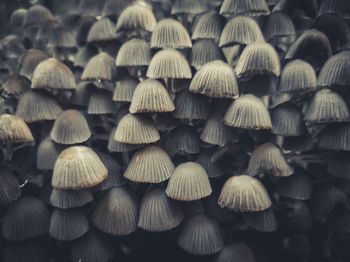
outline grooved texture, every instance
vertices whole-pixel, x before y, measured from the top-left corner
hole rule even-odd
[[[119,142],[123,143],[132,144],[148,144],[153,143],[159,140],[160,136],[155,124],[151,118],[147,116],[140,115],[126,114],[119,122],[116,130],[114,139]]]
[[[266,107],[262,101],[258,98],[253,95],[248,94],[241,97],[234,101],[228,109],[224,118],[224,123],[229,126],[245,129],[259,130],[260,129],[271,129],[272,125],[269,113]]]
[[[30,123],[47,120],[55,120],[61,112],[62,110],[61,108],[55,99],[49,92],[30,90],[20,96],[19,101],[17,106],[16,115],[24,120],[25,122]]]
[[[93,194],[89,191],[84,189],[80,190],[67,190],[57,189],[53,188],[50,198],[50,202],[52,206],[63,209],[75,208],[83,206],[93,200]]]
[[[135,182],[152,183],[159,183],[168,180],[171,176],[175,169],[174,165],[172,161],[165,151],[159,147],[155,146],[150,146],[135,153],[128,166],[124,174],[124,177],[130,180]]]
[[[102,80],[111,81],[115,80],[116,74],[116,69],[114,59],[104,52],[102,52],[97,55],[91,58],[85,68],[82,74],[81,79],[83,81],[95,81]]]
[[[236,44],[242,44],[246,45],[255,42],[265,42],[264,37],[259,26],[255,20],[249,17],[245,16],[236,16],[227,22],[222,31],[219,44],[220,47],[225,47]]]
[[[151,48],[172,48],[176,49],[191,48],[192,44],[190,37],[185,27],[178,21],[173,19],[167,18],[169,19],[164,19],[158,22],[152,34],[151,41]]]
[[[20,118],[16,116],[7,114],[2,114],[0,117],[0,143],[2,144],[15,143],[29,143],[34,141],[33,135],[32,135],[31,131],[26,123]]]
[[[125,67],[132,66],[148,66],[151,60],[152,55],[151,53],[150,44],[144,40],[142,39],[133,38],[122,45],[119,50],[116,59],[116,65],[119,66],[127,66]]]
[[[171,112],[175,110],[175,106],[167,90],[162,83],[156,80],[152,79],[147,79],[138,84],[138,85],[134,92],[131,104],[129,109],[131,113],[148,113],[152,112],[156,113],[167,112]]]
[[[106,233],[119,236],[131,234],[133,232],[137,229],[138,211],[138,204],[134,196],[131,195],[126,189],[119,187],[113,188],[106,193],[105,197],[101,199],[92,215],[92,222],[97,228]]]
[[[175,170],[169,181],[167,186],[166,191],[167,196],[173,199],[181,201],[192,201],[201,199],[210,195],[212,191],[208,176],[204,168],[200,164],[193,162],[188,162],[179,165]]]
[[[145,230],[153,232],[160,232],[170,230],[178,226],[181,222],[184,216],[180,207],[177,202],[170,200],[166,195],[164,189],[154,189],[144,194],[140,206],[140,211],[138,223],[139,227]]]
[[[251,155],[247,171],[248,175],[254,176],[260,174],[264,174],[273,176],[278,177],[284,177],[292,175],[294,171],[292,167],[288,165],[280,148],[275,145],[271,143],[266,143],[259,146],[255,149]]]
[[[75,110],[67,110],[62,113],[56,120],[52,129],[51,134],[51,139],[57,143],[64,144],[78,144],[84,142],[90,138],[91,134],[88,124],[85,118],[79,111]]]
[[[225,183],[222,189],[218,202],[221,207],[224,207],[237,212],[251,212],[262,211],[270,207],[272,204],[268,194],[265,188],[260,181],[250,176],[240,175],[242,176],[234,176],[228,179]]]
[[[202,214],[200,214],[191,218],[185,222],[184,226],[180,232],[178,236],[177,242],[179,246],[187,252],[193,255],[211,255],[216,253],[220,251],[224,246],[224,244],[218,223],[214,220]]]
[[[189,89],[190,92],[197,93],[211,97],[218,98],[232,98],[238,95],[239,91],[236,76],[234,70],[227,64],[219,60],[215,60],[204,65],[194,76],[191,82]]]
[[[156,79],[159,78],[172,78],[189,79],[193,76],[189,65],[186,59],[179,51],[172,49],[167,48],[160,51],[155,54],[152,59],[149,65],[147,72],[147,77]]]
[[[66,149],[60,153],[54,167],[52,179],[52,187],[60,189],[82,189],[92,187],[97,185],[101,183],[107,177],[108,171],[98,156],[93,150],[88,147],[84,146],[73,146]]]

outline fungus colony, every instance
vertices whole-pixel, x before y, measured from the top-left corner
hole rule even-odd
[[[326,261],[341,262],[350,261],[350,117],[348,108],[350,79],[350,0],[81,0],[75,11],[59,15],[39,4],[13,12],[11,18],[12,34],[0,39],[0,78],[1,90],[0,143],[2,151],[0,171],[0,260],[6,262],[33,262],[182,261],[247,262],[283,261],[290,262]]]

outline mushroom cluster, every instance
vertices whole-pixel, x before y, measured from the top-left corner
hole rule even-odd
[[[40,4],[33,4],[27,9],[21,8],[13,12],[9,21],[13,32],[0,40],[0,208],[0,262],[50,262],[167,261],[258,262],[273,261],[300,262],[317,261],[350,262],[350,115],[349,111],[350,63],[350,0],[81,0],[75,10],[65,14],[57,14]]]

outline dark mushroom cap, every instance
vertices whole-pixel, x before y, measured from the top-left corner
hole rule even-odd
[[[194,42],[191,52],[191,53],[189,61],[190,61],[190,65],[197,69],[198,70],[204,65],[210,62],[215,60],[219,60],[224,61],[224,56],[222,51],[221,50],[213,40],[209,39],[205,39]]]
[[[138,203],[133,195],[126,189],[121,187],[120,187],[110,189],[100,201],[97,206],[92,215],[92,222],[97,228],[106,233],[119,236],[131,234],[132,232],[136,231],[137,227],[138,213]]]
[[[269,8],[265,0],[252,0],[248,2],[244,0],[224,0],[221,6],[220,10],[220,14],[225,16],[229,16],[244,15],[253,16],[268,15],[269,13]]]
[[[249,246],[242,242],[232,242],[224,247],[218,254],[215,260],[215,262],[255,262],[256,260],[253,252],[250,248]]]
[[[224,243],[222,237],[219,225],[216,221],[203,214],[199,214],[191,218],[185,222],[184,226],[180,232],[178,236],[177,242],[180,247],[189,253],[193,255],[210,255],[214,254],[218,252],[224,247]]]
[[[1,183],[0,192],[0,206],[5,206],[16,200],[16,199],[20,197],[22,189],[19,187],[19,183],[17,179],[14,174],[5,168],[1,167],[3,168],[0,168],[0,185]]]
[[[220,15],[215,12],[208,12],[208,13],[201,15],[193,26],[192,31],[192,40],[210,39],[214,40],[217,44],[219,42],[221,34],[224,24],[224,20]]]
[[[38,5],[33,5],[33,6],[29,8],[24,17],[23,25],[26,26],[39,26],[46,23],[54,20],[54,18],[50,10],[45,7],[41,5],[37,4]]]
[[[5,81],[1,86],[1,88],[6,94],[16,96],[14,97],[18,97],[30,89],[30,82],[26,77],[19,75],[16,74],[12,75],[8,78]]]
[[[42,170],[53,170],[54,166],[59,154],[63,149],[62,146],[56,144],[49,138],[44,138],[40,143],[37,150],[36,159],[36,165],[37,169]]]
[[[63,209],[67,209],[79,207],[83,206],[93,200],[93,195],[90,191],[85,189],[79,190],[69,190],[57,189],[53,188],[50,198],[50,202],[52,206]]]
[[[88,219],[84,213],[83,209],[60,209],[56,208],[52,213],[49,232],[50,236],[55,239],[63,241],[68,241],[76,239],[81,237],[88,231],[89,227]]]
[[[220,41],[219,46],[224,47],[230,46],[236,44],[243,44],[245,45],[256,42],[264,42],[264,37],[259,26],[256,21],[252,18],[245,16],[238,15],[233,18],[227,22],[221,33]]]
[[[163,189],[156,188],[148,192],[146,192],[141,201],[139,218],[138,222],[138,226],[143,229],[148,231],[155,232],[160,232],[170,230],[178,226],[181,222],[184,216],[180,207],[177,202],[170,200],[166,195]]]
[[[23,197],[15,201],[7,211],[5,215],[2,227],[2,233],[5,238],[11,241],[21,241],[31,239],[43,235],[47,233],[49,229],[50,215],[49,211],[43,202],[33,197]]]
[[[171,14],[174,15],[189,14],[193,15],[197,15],[205,12],[206,10],[205,6],[202,4],[200,0],[175,0],[174,4],[172,5]]]
[[[49,92],[43,91],[30,90],[20,96],[16,112],[16,115],[24,120],[25,122],[30,123],[47,120],[55,120],[59,115],[62,111],[61,108],[55,99]]]

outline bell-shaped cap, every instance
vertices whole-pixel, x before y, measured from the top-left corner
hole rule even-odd
[[[71,250],[70,257],[73,262],[78,262],[82,261],[89,262],[106,262],[111,260],[115,255],[115,247],[110,239],[94,231],[90,231],[82,237],[72,242],[71,246]]]
[[[238,44],[248,45],[248,44],[256,42],[265,42],[264,37],[258,24],[254,19],[247,16],[238,15],[228,21],[222,31],[219,44],[220,47],[226,47]]]
[[[131,77],[127,77],[116,82],[116,84],[113,96],[113,101],[122,102],[131,102],[133,97],[134,92],[136,88],[140,82],[137,78]]]
[[[32,83],[32,89],[76,89],[76,84],[74,75],[70,69],[64,64],[55,58],[49,58],[49,59],[42,61],[36,68],[33,74]]]
[[[229,16],[244,15],[253,16],[268,15],[270,11],[268,6],[266,2],[266,0],[252,0],[248,2],[244,0],[224,0],[221,6],[220,10],[220,14],[225,16]]]
[[[51,134],[51,139],[57,143],[64,144],[78,144],[84,142],[90,138],[91,134],[87,121],[83,115],[79,111],[75,110],[66,110],[57,118],[52,129]]]
[[[327,36],[323,33],[315,29],[310,29],[312,30],[307,30],[302,33],[299,37],[289,48],[285,56],[285,59],[290,60],[300,59],[305,61],[309,63],[317,70],[325,63],[332,53],[331,45]]]
[[[207,197],[212,193],[212,189],[209,180],[208,176],[205,170],[200,164],[193,162],[189,162],[178,165],[176,168],[168,183],[166,191],[167,196],[173,199],[181,201],[192,201]]]
[[[248,77],[258,75],[271,75],[277,77],[280,75],[280,60],[278,55],[274,48],[270,44],[264,43],[253,43],[248,45],[244,49],[237,63],[235,70],[238,77]]]
[[[272,128],[272,133],[277,135],[286,136],[300,136],[305,135],[306,131],[301,110],[296,106],[291,103],[284,103],[274,108],[271,112]]]
[[[68,209],[80,207],[85,205],[93,200],[93,195],[90,191],[85,189],[79,190],[71,190],[57,189],[53,188],[50,198],[50,202],[52,206],[62,209]]]
[[[5,92],[5,94],[16,97],[18,97],[30,89],[30,81],[25,77],[20,75],[14,74],[10,76],[2,83],[1,88],[1,90]]]
[[[147,77],[156,79],[159,78],[169,78],[188,79],[192,78],[192,73],[188,62],[184,56],[179,51],[172,49],[166,48],[156,53],[153,57],[149,65],[147,72]]]
[[[107,42],[115,40],[117,36],[115,32],[115,24],[108,18],[104,18],[100,20],[99,20],[92,25],[89,31],[87,38],[87,42],[90,43],[95,44]]]
[[[19,143],[30,143],[34,141],[33,135],[32,135],[31,131],[28,126],[20,117],[13,115],[6,114],[2,114],[0,117],[0,144]]]
[[[296,36],[296,32],[295,27],[293,21],[289,15],[279,11],[273,11],[267,16],[263,26],[263,32],[265,37],[268,41],[272,41],[275,39],[285,37],[292,37]]]
[[[161,82],[157,80],[151,79],[147,79],[139,83],[134,92],[130,107],[129,109],[131,113],[152,113],[171,112],[175,110],[175,106],[167,90]]]
[[[153,32],[155,28],[157,23],[156,18],[151,9],[142,5],[134,4],[124,9],[120,15],[116,27],[116,32],[125,31],[138,31]]]
[[[222,30],[225,23],[224,20],[218,13],[214,12],[209,12],[200,16],[196,22],[193,26],[192,31],[192,40],[210,39],[214,40],[217,44],[219,42]]]
[[[175,111],[173,112],[173,116],[178,119],[201,120],[206,120],[209,115],[211,107],[207,97],[199,94],[195,94],[188,91],[189,90],[185,90],[175,98]]]
[[[177,49],[192,48],[192,43],[190,37],[185,27],[178,21],[174,19],[168,18],[159,21],[156,26],[152,34],[151,41],[151,48],[172,48]]]
[[[298,59],[290,62],[285,65],[282,71],[278,88],[279,92],[285,92],[308,91],[312,91],[316,89],[317,85],[317,80],[315,71],[313,67],[308,63],[302,60]]]
[[[143,229],[147,231],[156,232],[160,232],[170,230],[178,226],[181,222],[184,216],[180,207],[178,203],[168,198],[165,193],[163,189],[156,188],[148,192],[146,192],[141,201],[139,218],[138,222],[138,226]]]
[[[22,75],[26,77],[31,80],[35,69],[36,69],[37,65],[41,63],[43,61],[49,58],[47,54],[42,51],[33,49],[29,49],[19,57],[18,61],[20,65],[20,75]]]
[[[38,237],[43,235],[47,233],[49,229],[50,217],[50,213],[44,203],[37,199],[33,197],[22,197],[14,202],[7,211],[4,217],[2,228],[2,234],[7,240],[14,241],[21,241],[30,239]]]
[[[224,56],[222,51],[213,40],[209,39],[205,39],[194,42],[191,52],[191,53],[189,61],[190,61],[190,65],[194,67],[197,71],[198,70],[204,65],[210,62],[215,60],[219,60],[224,61]]]
[[[89,99],[87,112],[92,115],[109,114],[115,113],[116,109],[116,106],[112,99],[113,94],[110,91],[101,89],[96,89],[98,90],[93,91]]]
[[[175,1],[172,6],[171,10],[171,14],[174,15],[188,14],[189,15],[197,15],[205,12],[206,10],[206,8],[200,0],[175,0]]]
[[[253,252],[249,246],[242,242],[232,242],[224,247],[218,254],[214,261],[217,262],[255,262],[256,260]]]
[[[61,108],[55,99],[49,92],[43,91],[30,90],[25,93],[21,95],[17,106],[16,115],[24,120],[25,122],[30,123],[42,121],[47,120],[55,120],[63,110]]]
[[[161,148],[157,146],[149,146],[144,149],[137,151],[131,160],[124,174],[124,177],[130,180],[135,182],[148,183],[160,183],[169,179],[173,173],[175,169],[174,165],[172,161],[166,152]]]
[[[50,22],[54,20],[55,19],[50,10],[42,5],[38,4],[31,6],[26,13],[24,17],[23,26],[29,27],[30,26],[39,26],[48,22]]]
[[[292,175],[294,171],[292,167],[288,165],[288,164],[280,148],[275,145],[271,143],[266,143],[257,147],[253,152],[250,158],[248,167],[247,172],[249,175],[254,176],[258,174],[264,174],[279,177],[284,177]]]
[[[114,59],[104,52],[101,52],[95,56],[90,59],[83,72],[81,78],[82,81],[97,81],[99,80],[114,81],[116,77],[116,69]]]
[[[221,233],[219,225],[215,220],[203,214],[199,214],[187,220],[184,225],[178,236],[177,242],[180,247],[187,252],[193,255],[212,255],[220,251],[224,246],[224,242]]]
[[[304,120],[312,124],[328,123],[337,122],[344,122],[349,120],[349,111],[345,102],[341,96],[334,92],[328,89],[322,89],[316,93],[311,100],[307,103],[304,115]]]
[[[276,187],[276,191],[280,196],[292,199],[301,200],[307,200],[311,197],[312,191],[312,180],[310,176],[310,175],[304,173],[299,171],[296,172],[296,173],[289,177],[285,178],[281,178],[277,183]]]
[[[138,203],[133,195],[129,191],[124,188],[120,187],[116,187],[109,190],[105,195],[98,203],[92,215],[92,223],[100,230],[106,233],[119,236],[131,234],[132,232],[136,231],[137,227],[138,213]]]
[[[42,170],[53,170],[54,166],[59,154],[63,149],[62,146],[56,144],[49,138],[44,138],[40,143],[37,150],[36,159],[36,165],[37,169]]]
[[[15,175],[9,170],[5,168],[1,167],[0,170],[0,185],[1,183],[0,192],[0,206],[5,206],[16,200],[16,199],[20,197],[21,193],[21,189],[18,181]]]
[[[127,114],[118,123],[114,139],[119,142],[123,143],[132,144],[148,144],[156,142],[160,139],[159,133],[152,119],[146,116]]]
[[[239,91],[236,76],[234,70],[227,64],[219,60],[215,60],[204,65],[194,76],[189,87],[189,91],[216,98],[232,98],[238,95]]]
[[[326,149],[335,150],[350,151],[350,124],[348,123],[342,123],[344,124],[330,125],[328,126],[320,133],[317,145],[319,148]]]
[[[345,51],[338,53],[329,58],[323,66],[319,74],[318,79],[318,86],[325,87],[337,87],[348,86],[350,79],[350,51]]]
[[[116,66],[123,67],[133,67],[148,66],[151,60],[152,55],[149,43],[142,39],[133,38],[122,45],[119,50],[116,59]]]
[[[218,202],[220,206],[224,208],[224,207],[237,212],[253,212],[262,211],[270,207],[272,203],[268,194],[264,186],[260,181],[253,177],[244,175],[238,176],[233,176],[226,181],[222,189]]]
[[[165,143],[165,148],[169,155],[172,157],[177,154],[181,155],[192,154],[196,154],[200,152],[200,144],[201,144],[195,129],[193,127],[189,126],[176,126],[178,127],[174,128],[166,138]]]
[[[261,100],[253,95],[249,94],[240,97],[234,101],[228,109],[224,118],[224,123],[229,126],[239,128],[253,130],[267,129],[271,129],[272,127],[271,119],[268,111],[265,105]]]
[[[88,147],[84,146],[72,146],[62,151],[58,157],[54,167],[52,179],[52,187],[60,189],[72,189],[74,190],[88,188],[95,186],[101,183],[107,177],[108,171],[98,156],[93,150]]]
[[[84,213],[83,209],[60,209],[56,208],[52,213],[49,232],[50,236],[55,239],[62,241],[68,241],[76,239],[82,237],[89,229],[89,224],[88,219]]]

